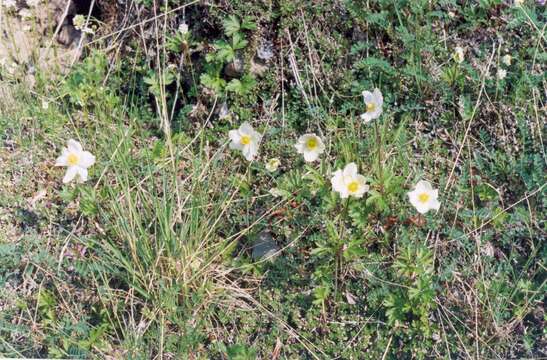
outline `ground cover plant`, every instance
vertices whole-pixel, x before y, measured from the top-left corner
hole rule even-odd
[[[172,359],[537,359],[547,357],[545,298],[546,289],[545,200],[545,4],[541,1],[274,0],[270,1],[77,1],[47,28],[37,31],[48,1],[0,1],[2,24],[8,24],[0,48],[0,351],[2,357]],[[37,53],[13,53],[21,30],[38,37]],[[50,48],[72,61],[51,65],[43,58]],[[68,48],[53,43],[63,34],[70,44]]]

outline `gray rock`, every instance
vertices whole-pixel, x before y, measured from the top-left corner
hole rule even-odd
[[[244,71],[244,63],[243,59],[239,56],[235,56],[237,57],[231,62],[225,66],[224,71],[225,75],[231,78],[237,78],[242,76]]]
[[[270,258],[279,251],[279,248],[275,242],[271,234],[267,231],[262,231],[259,235],[253,247],[252,256],[253,259],[258,260],[264,258]]]

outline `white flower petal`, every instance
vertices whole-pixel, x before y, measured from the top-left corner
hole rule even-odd
[[[343,176],[346,178],[352,178],[356,176],[358,171],[357,166],[356,164],[352,162],[346,165],[343,171]]]
[[[262,135],[259,133],[253,130],[253,133],[251,134],[252,142],[256,144],[258,146],[260,143],[262,139]]]
[[[243,155],[246,159],[248,161],[252,161],[256,155],[258,151],[258,147],[255,143],[251,142],[250,144],[244,146],[242,150]]]
[[[95,156],[91,154],[91,153],[87,151],[83,151],[80,156],[80,160],[78,166],[79,166],[86,169],[92,166],[95,162]]]
[[[304,155],[304,160],[307,162],[313,162],[317,160],[319,156],[319,153],[316,151],[307,151],[309,152],[304,152],[303,157]]]
[[[418,207],[419,203],[418,198],[419,191],[415,190],[407,193],[410,202],[412,206],[417,207]]]
[[[361,118],[365,123],[369,123],[373,119],[371,115],[368,113],[363,113],[362,115],[361,113]]]
[[[440,203],[437,198],[433,198],[435,199],[430,200],[429,204],[429,208],[432,209],[437,210],[437,212],[440,208]]]
[[[415,206],[416,209],[419,213],[424,214],[428,212],[429,210],[429,206],[426,204],[422,203],[418,201]]]
[[[243,135],[248,135],[252,136],[255,132],[251,125],[247,122],[243,122],[245,123],[242,123],[239,129],[240,134]]]
[[[68,146],[67,147],[69,152],[80,153],[83,149],[81,144],[77,141],[73,139],[69,139],[67,143]]]
[[[380,110],[383,104],[383,96],[381,92],[378,88],[375,88],[373,93],[374,101],[374,102],[377,106]]]
[[[67,166],[68,164],[68,150],[65,148],[63,151],[62,155],[57,158],[56,161],[55,166]]]
[[[420,180],[417,184],[416,186],[416,190],[418,190],[421,192],[428,192],[432,191],[432,187],[430,183],[429,182],[424,180]]]
[[[64,177],[62,181],[66,184],[73,180],[75,178],[79,171],[79,168],[76,166],[71,166],[70,168],[69,166]]]
[[[231,141],[236,142],[234,143],[239,143],[241,138],[241,136],[238,130],[230,130],[228,134]]]
[[[374,99],[374,94],[372,92],[368,91],[363,91],[362,93],[364,100],[364,101],[366,104],[370,103],[375,102]]]
[[[345,190],[346,186],[344,182],[344,178],[342,170],[338,170],[336,171],[335,171],[331,180],[332,187],[334,191],[341,192]]]
[[[78,182],[83,183],[83,182],[87,181],[88,177],[88,170],[84,168],[79,167],[77,168]]]

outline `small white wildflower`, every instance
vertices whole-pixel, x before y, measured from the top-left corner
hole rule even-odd
[[[523,0],[514,0],[514,5],[517,6],[521,6],[526,2]]]
[[[462,63],[465,59],[465,51],[462,47],[458,46],[454,49],[453,58],[457,63]]]
[[[16,1],[17,0],[4,0],[2,3],[3,6],[8,9],[15,9],[17,4]]]
[[[439,210],[440,206],[438,199],[438,190],[432,188],[431,184],[427,181],[420,180],[416,185],[413,191],[408,192],[409,199],[410,203],[414,206],[419,213],[424,214],[430,210]]]
[[[22,9],[19,11],[19,15],[22,19],[26,20],[32,18],[33,16],[32,12],[28,9]]]
[[[305,162],[312,162],[318,159],[320,154],[324,152],[325,147],[320,137],[314,134],[305,134],[300,137],[295,145],[298,153],[303,154]]]
[[[383,98],[382,94],[379,89],[375,88],[373,92],[367,91],[363,91],[362,93],[366,107],[366,112],[361,115],[361,119],[366,123],[368,123],[374,119],[378,118],[382,114]]]
[[[189,26],[184,22],[183,22],[179,25],[178,30],[183,36],[189,32]]]
[[[41,105],[43,110],[48,110],[49,108],[49,102],[47,100],[43,99],[42,100]]]
[[[82,31],[85,26],[86,22],[85,16],[81,14],[77,14],[79,15],[74,16],[73,21],[73,25],[76,30],[78,30]]]
[[[89,23],[85,15],[79,14],[73,18],[73,25],[75,29],[83,32],[84,33],[93,34],[96,32],[91,28],[87,26],[86,27],[86,23]]]
[[[506,75],[507,75],[507,71],[504,69],[499,68],[496,75],[499,80],[501,80],[505,79]]]
[[[282,190],[278,188],[271,188],[269,191],[269,192],[272,196],[277,198],[278,197],[282,197],[286,195],[286,191]]]
[[[331,180],[332,187],[334,191],[339,192],[341,198],[347,198],[350,196],[361,198],[365,192],[369,191],[369,187],[366,183],[366,178],[358,173],[357,165],[354,163],[350,163],[345,166],[344,170],[340,169],[335,172]]]
[[[71,181],[75,178],[80,182],[85,182],[88,177],[88,168],[92,166],[95,162],[95,157],[89,151],[83,151],[82,145],[77,140],[69,139],[67,145],[67,147],[63,148],[61,156],[56,161],[55,166],[67,166],[67,171],[63,179],[63,183],[67,183]]]
[[[238,129],[230,130],[229,132],[229,136],[231,140],[230,147],[232,149],[243,151],[242,152],[247,161],[252,161],[257,154],[262,135],[254,130],[248,122],[244,122]]]
[[[505,65],[510,66],[512,62],[512,58],[511,55],[507,54],[502,57],[502,61]]]
[[[270,172],[276,172],[279,167],[281,162],[280,161],[278,158],[271,158],[273,159],[269,159],[265,166],[266,170],[267,170]]]
[[[27,5],[30,7],[34,7],[38,6],[41,2],[41,0],[26,0]]]

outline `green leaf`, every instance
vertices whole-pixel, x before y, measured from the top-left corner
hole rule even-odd
[[[248,42],[249,41],[245,40],[244,36],[239,33],[235,33],[232,39],[232,49],[235,53],[235,50],[239,50],[244,48],[247,46]]]
[[[241,80],[237,79],[232,79],[226,86],[226,91],[233,92],[238,95],[243,96],[249,94],[252,90],[255,85],[256,85],[256,81],[253,76],[247,74],[242,77]]]
[[[224,31],[227,36],[231,36],[238,32],[240,30],[241,26],[240,22],[237,16],[231,14],[228,18],[223,21],[223,23]]]
[[[255,22],[254,23],[254,18],[250,16],[246,16],[241,24],[241,29],[248,30],[256,30],[257,28],[257,26]]]

